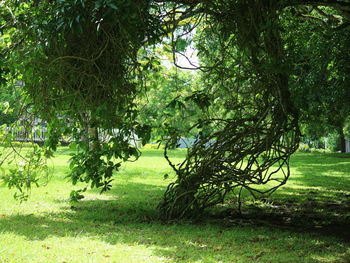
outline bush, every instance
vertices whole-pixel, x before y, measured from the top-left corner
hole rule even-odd
[[[146,145],[142,146],[142,149],[147,149],[145,150],[154,149],[162,149],[162,150],[164,149],[164,145],[159,145],[158,143],[156,144],[144,144]]]
[[[329,134],[328,139],[327,148],[334,152],[339,151],[340,149],[340,141],[339,134],[337,133],[331,133],[333,134]]]
[[[12,146],[18,148],[31,148],[37,145],[36,143],[30,142],[24,142],[14,141],[16,142],[11,142],[11,147]],[[10,145],[6,144],[0,144],[0,146],[5,147],[9,147]]]
[[[310,147],[306,144],[302,143],[301,142],[298,148],[298,151],[301,152],[311,152],[311,151]]]
[[[306,152],[310,153],[308,152],[317,153],[329,153],[332,151],[329,149],[321,149],[323,148],[318,149],[313,147],[310,147],[309,145],[302,143],[301,142],[298,148],[298,151],[301,152]]]

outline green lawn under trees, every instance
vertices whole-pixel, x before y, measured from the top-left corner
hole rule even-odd
[[[350,262],[350,155],[345,154],[347,147],[346,136],[350,136],[350,0],[254,0],[114,0],[36,1],[0,0],[0,184],[0,262],[294,262]],[[181,165],[168,166],[161,150],[147,149],[136,163],[131,161],[139,156],[138,150],[130,144],[137,139],[143,145],[158,140],[175,161],[185,160]],[[35,187],[45,168],[46,158],[50,158],[51,177],[46,187]],[[283,187],[269,198],[254,200],[247,192],[275,191],[279,186]],[[191,138],[195,142],[187,153],[176,149],[181,138]],[[27,190],[32,191],[29,200],[22,203],[15,201],[13,188],[23,192],[18,198],[26,198]],[[41,143],[43,147],[34,146],[31,153],[26,142],[20,157],[18,141]],[[89,183],[83,200],[72,203],[69,198],[78,200],[85,185],[73,186],[77,182]],[[310,146],[344,154],[314,153]],[[301,141],[312,153],[296,153]],[[70,149],[61,147],[61,142],[70,142]]]
[[[148,262],[345,262],[350,262],[349,233],[350,201],[350,155],[338,154],[300,153],[293,155],[291,163],[292,176],[285,186],[280,189],[268,200],[256,202],[246,199],[243,205],[243,217],[239,217],[235,210],[227,210],[236,207],[233,199],[221,207],[216,207],[209,211],[204,220],[196,222],[182,221],[166,224],[157,219],[156,205],[160,202],[167,185],[175,178],[159,150],[145,150],[138,161],[124,164],[120,173],[116,174],[112,190],[101,195],[96,191],[89,191],[84,199],[78,203],[73,204],[69,202],[69,193],[73,188],[65,177],[68,172],[69,149],[61,147],[51,163],[53,170],[52,177],[46,187],[32,189],[31,197],[27,202],[19,203],[13,199],[13,191],[4,187],[0,187],[0,262]],[[170,154],[180,160],[186,153],[182,151],[175,151]],[[171,174],[167,180],[162,179],[165,172]]]

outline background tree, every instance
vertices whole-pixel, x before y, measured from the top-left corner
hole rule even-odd
[[[140,111],[139,116],[140,122],[146,123],[152,127],[152,133],[153,141],[157,141],[165,135],[164,132],[169,126],[179,131],[183,137],[194,137],[197,135],[195,130],[190,132],[190,128],[205,114],[204,107],[200,104],[201,88],[201,83],[199,83],[198,74],[195,72],[178,69],[175,67],[167,67],[161,66],[159,71],[151,73],[146,76],[147,82],[147,91],[144,96],[141,96],[138,105]]]
[[[312,139],[316,139],[334,132],[340,134],[340,148],[341,152],[345,152],[345,137],[344,130],[346,122],[350,114],[350,107],[349,103],[350,97],[350,52],[348,44],[350,40],[350,31],[349,27],[345,26],[343,20],[328,8],[324,8],[310,7],[310,8],[299,10],[292,9],[293,15],[289,15],[285,36],[289,44],[288,48],[289,56],[293,61],[293,68],[294,72],[292,77],[291,88],[294,101],[301,112],[301,123],[303,123],[305,134]]]

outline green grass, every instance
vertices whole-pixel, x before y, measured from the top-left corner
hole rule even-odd
[[[145,151],[137,162],[124,165],[122,171],[115,176],[114,187],[110,192],[100,195],[95,191],[89,191],[84,200],[72,206],[68,201],[69,193],[74,187],[64,178],[68,170],[67,161],[69,157],[67,150],[61,148],[58,155],[52,162],[54,174],[48,185],[43,188],[33,189],[29,201],[20,204],[13,199],[13,191],[0,187],[0,262],[170,262],[338,262],[350,262],[350,252],[349,243],[345,237],[350,218],[350,156],[337,154],[296,154],[292,159],[292,176],[287,184],[266,202],[259,204],[247,202],[244,207],[245,215],[244,219],[233,216],[216,219],[211,218],[198,223],[182,222],[175,224],[164,224],[156,219],[156,206],[159,202],[166,187],[175,178],[162,179],[165,173],[173,174],[163,157],[161,151],[153,150]],[[175,158],[181,159],[184,153],[179,151],[173,154]],[[334,230],[336,226],[343,228],[339,235]]]

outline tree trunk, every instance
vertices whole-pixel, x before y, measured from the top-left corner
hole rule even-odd
[[[89,147],[90,151],[95,151],[99,150],[100,145],[99,142],[98,129],[95,127],[89,127],[88,131],[89,135]]]
[[[345,135],[342,127],[339,131],[340,139],[340,151],[343,153],[347,152],[346,151],[346,146]]]

